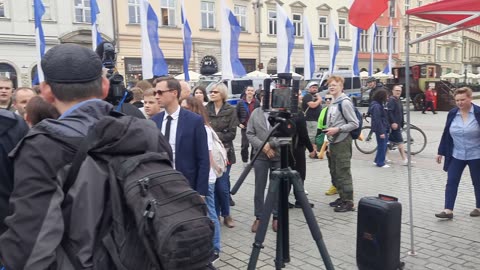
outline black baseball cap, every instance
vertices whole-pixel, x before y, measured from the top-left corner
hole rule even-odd
[[[75,44],[59,44],[47,51],[41,61],[41,66],[44,73],[46,83],[47,82],[64,83],[84,83],[93,81],[99,78],[102,74],[103,65],[101,60],[97,54],[92,50],[86,47]]]
[[[368,83],[371,82],[376,82],[376,78],[372,76],[368,78],[366,82]]]

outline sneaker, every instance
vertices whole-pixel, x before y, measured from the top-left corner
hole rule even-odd
[[[376,166],[377,166],[377,163],[376,162],[372,162],[373,165]]]
[[[308,191],[305,189],[304,190],[305,195],[309,195]],[[292,190],[293,190],[293,189],[292,188]]]
[[[389,164],[393,163],[392,160],[388,159],[387,160],[386,158],[385,163],[389,163]]]
[[[329,206],[332,207],[336,207],[341,204],[342,204],[342,202],[341,198],[338,198],[334,201],[329,203]]]
[[[404,166],[408,166],[408,160],[404,160],[403,163]],[[410,162],[411,164],[415,164],[416,162],[412,160]]]
[[[391,167],[387,164],[384,165],[379,168],[389,168]]]
[[[476,217],[480,216],[480,210],[477,208],[475,208],[470,214],[471,217]]]
[[[353,211],[355,210],[354,205],[352,201],[345,201],[335,207],[334,210],[336,212],[346,212]]]
[[[219,260],[219,251],[214,251],[214,253],[212,257],[211,262],[212,265]]]
[[[330,195],[328,196],[333,195],[334,195],[338,193],[336,187],[332,185],[331,186],[325,193],[325,195]]]

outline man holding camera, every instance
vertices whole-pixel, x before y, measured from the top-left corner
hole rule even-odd
[[[321,103],[322,105],[322,99],[318,91],[318,83],[314,82],[309,85],[308,92],[303,98],[302,101],[302,109],[305,115],[305,119],[307,123],[307,127],[309,138],[311,142],[315,148],[315,138],[317,130],[317,122],[322,108]]]

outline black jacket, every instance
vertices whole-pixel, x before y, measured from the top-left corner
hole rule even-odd
[[[369,110],[371,114],[371,127],[372,131],[379,135],[388,133],[389,127],[389,123],[387,117],[387,113],[383,105],[379,103],[376,101],[372,101],[371,105]]]
[[[215,105],[211,100],[206,106],[211,126],[218,136],[224,145],[227,150],[227,156],[230,164],[234,164],[236,160],[233,142],[235,138],[236,134],[236,129],[238,125],[238,121],[234,107],[227,103],[224,103],[222,107],[216,115],[215,110]]]
[[[297,149],[297,147],[302,147],[300,148],[306,147],[310,153],[311,152],[313,151],[313,147],[309,138],[308,132],[306,124],[306,119],[303,113],[299,112],[293,119],[295,126],[296,132],[292,139],[293,145],[293,149]]]
[[[258,108],[260,106],[260,102],[254,98],[250,101],[254,104],[254,108],[250,111],[246,109],[249,108],[249,104],[247,103],[245,99],[243,99],[239,100],[236,106],[236,110],[237,116],[239,123],[243,124],[246,128],[248,121],[249,118],[254,109]]]
[[[404,123],[404,119],[402,102],[397,98],[391,96],[388,101],[387,107],[388,109],[388,119],[390,124],[391,124],[395,123],[399,125],[399,127],[403,127]]]
[[[24,120],[18,115],[10,111],[4,109],[0,109],[0,180],[1,178],[0,187],[0,234],[4,232],[6,228],[3,221],[10,213],[8,204],[9,198],[13,188],[13,161],[8,156],[9,152],[13,150],[17,144],[28,132],[28,127]]]
[[[47,119],[34,126],[12,154],[15,172],[14,188],[10,200],[13,213],[4,220],[9,229],[0,237],[0,260],[7,269],[37,269],[74,270],[60,243],[63,237],[76,250],[80,250],[74,258],[85,269],[91,269],[93,248],[96,238],[96,233],[103,214],[107,179],[106,175],[95,174],[99,170],[92,170],[93,175],[85,175],[78,178],[68,193],[65,207],[61,207],[65,197],[62,188],[68,168],[79,145],[91,127],[112,110],[112,105],[104,101],[96,100],[83,104],[62,119],[57,120]],[[155,151],[155,143],[163,139],[154,123],[148,120],[138,120],[142,124],[134,130],[125,129],[124,125],[111,125],[98,135],[105,143],[100,153],[142,153],[146,151]],[[131,118],[121,118],[127,120]]]

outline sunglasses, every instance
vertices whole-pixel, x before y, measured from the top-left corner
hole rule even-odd
[[[209,92],[211,93],[209,94],[218,94],[219,92],[220,91],[213,90]]]
[[[157,90],[156,89],[155,94],[157,94],[161,96],[163,95],[163,93],[174,91],[177,89],[168,89],[166,90]]]
[[[325,101],[331,101],[333,99],[331,98],[325,98]]]

